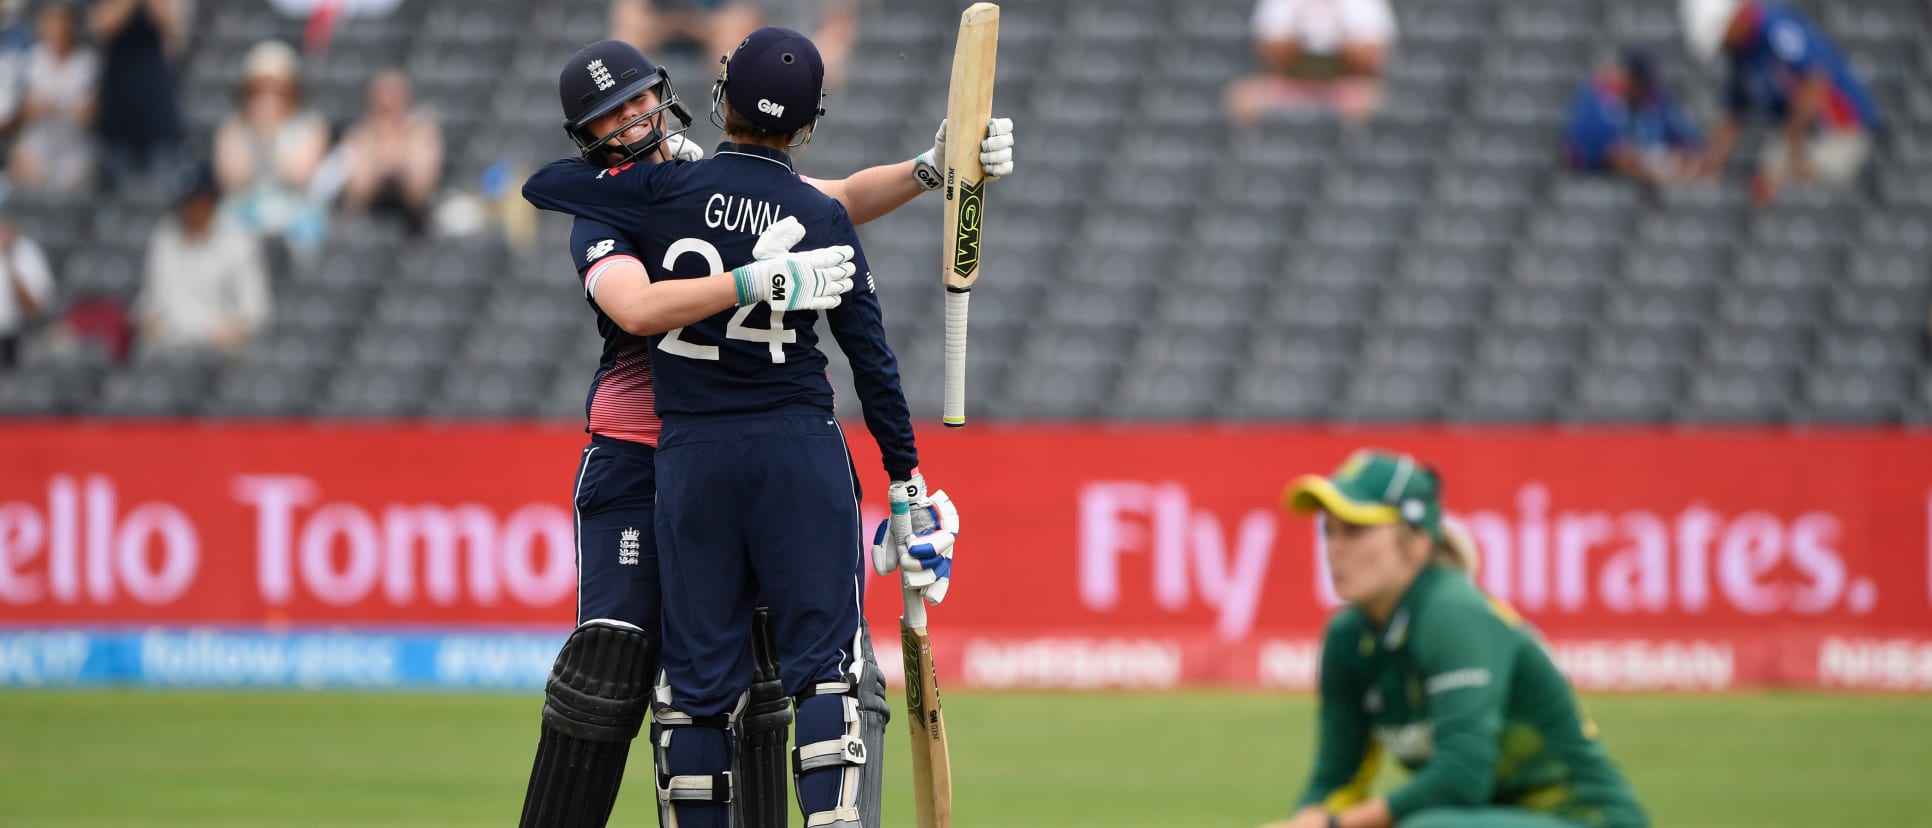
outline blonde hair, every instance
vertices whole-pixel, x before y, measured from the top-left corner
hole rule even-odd
[[[1474,580],[1479,572],[1481,558],[1480,551],[1473,538],[1462,524],[1444,514],[1440,523],[1440,536],[1430,536],[1429,560],[1459,572]],[[1402,527],[1405,537],[1420,535],[1428,536],[1426,530],[1404,523]]]

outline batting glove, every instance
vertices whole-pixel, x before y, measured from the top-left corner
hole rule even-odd
[[[672,158],[676,160],[689,161],[695,161],[702,160],[705,156],[704,149],[694,141],[687,140],[680,134],[675,134],[668,137],[664,142]]]
[[[1012,120],[1008,118],[992,118],[987,123],[987,136],[980,144],[980,160],[987,179],[996,179],[1011,173],[1014,169],[1013,154],[1014,141]],[[913,178],[925,190],[936,189],[943,185],[943,174],[939,167],[945,157],[946,121],[943,120],[936,134],[934,146],[914,159]]]
[[[874,569],[883,575],[900,569],[903,589],[919,591],[928,603],[939,604],[949,588],[953,548],[959,529],[957,509],[944,491],[927,494],[923,476],[915,474],[910,480],[893,482],[889,498],[892,514],[876,529],[872,554]]]
[[[889,485],[888,496],[890,511],[888,519],[882,522],[875,536],[872,558],[875,571],[881,575],[891,574],[899,565],[900,552],[907,544],[913,532],[912,519],[914,504],[926,505],[930,503],[923,475],[915,470],[909,479],[892,481]]]
[[[767,228],[754,247],[755,262],[732,271],[737,287],[738,306],[745,306],[765,302],[776,310],[824,310],[837,307],[843,294],[852,288],[856,266],[851,261],[854,254],[851,246],[841,245],[793,253],[790,249],[804,237],[804,227],[793,217],[786,217]]]

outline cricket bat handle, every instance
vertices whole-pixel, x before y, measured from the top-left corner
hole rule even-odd
[[[944,333],[944,396],[941,422],[948,427],[962,427],[965,423],[965,395],[968,313],[970,289],[948,288],[946,295]]]
[[[902,589],[903,609],[902,617],[904,625],[910,628],[922,630],[927,627],[928,620],[926,604],[922,593],[916,589]]]

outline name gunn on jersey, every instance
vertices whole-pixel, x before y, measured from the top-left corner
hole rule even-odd
[[[706,199],[704,207],[704,222],[709,228],[759,234],[782,216],[779,205],[760,200],[714,193]]]

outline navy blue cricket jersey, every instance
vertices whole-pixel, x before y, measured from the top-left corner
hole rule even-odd
[[[611,265],[626,261],[641,262],[631,241],[618,229],[591,219],[578,218],[573,221],[571,246],[585,296],[596,314],[597,329],[604,343],[600,363],[586,401],[587,432],[656,447],[661,423],[654,409],[654,395],[647,339],[625,332],[597,305],[592,294],[597,281]]]
[[[856,231],[841,205],[795,174],[785,153],[757,146],[725,143],[706,161],[633,164],[603,170],[577,157],[550,163],[530,177],[522,192],[533,205],[623,230],[606,250],[600,240],[572,234],[580,272],[594,277],[594,263],[615,253],[638,256],[653,280],[703,277],[752,260],[758,234],[780,218],[795,217],[807,230],[797,249],[844,244],[852,246],[859,277],[838,308],[826,313],[830,329],[850,361],[867,426],[880,445],[887,473],[904,480],[918,465],[909,411],[899,380],[896,358],[886,340],[881,309]],[[780,312],[763,303],[724,312],[650,339],[657,414],[669,423],[681,417],[782,411],[801,407],[832,412],[833,396],[824,354],[817,349],[816,311]]]

